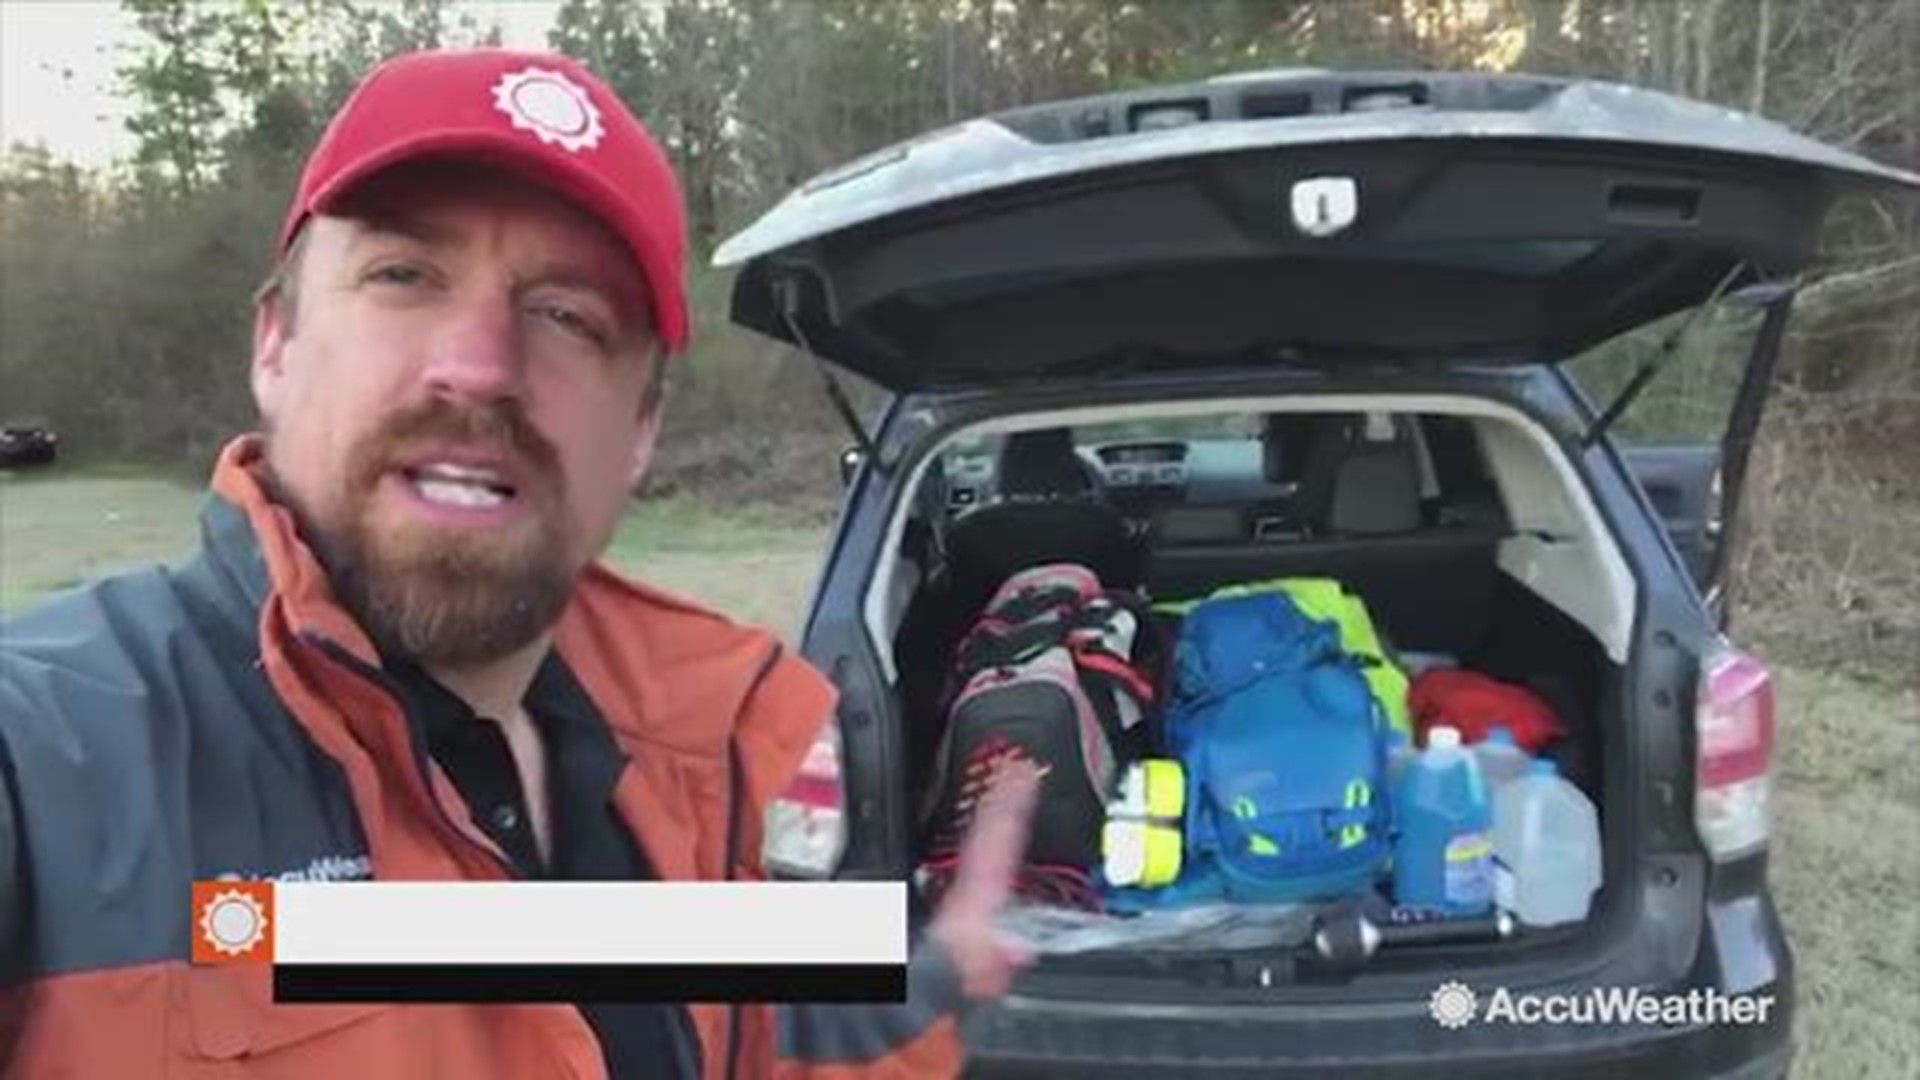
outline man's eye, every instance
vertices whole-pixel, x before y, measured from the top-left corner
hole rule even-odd
[[[367,275],[369,280],[382,283],[401,285],[415,285],[423,283],[427,280],[427,274],[422,268],[407,264],[387,264],[375,268]]]
[[[604,344],[605,337],[592,320],[575,310],[559,304],[543,304],[536,307],[538,314],[570,334],[595,345]]]

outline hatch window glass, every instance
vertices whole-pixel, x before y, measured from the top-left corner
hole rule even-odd
[[[1721,302],[1706,308],[1678,344],[1676,351],[1612,428],[1610,437],[1625,445],[1718,443],[1725,431],[1765,313],[1751,303]],[[1602,410],[1624,390],[1636,371],[1657,357],[1664,343],[1685,324],[1689,312],[1679,312],[1593,347],[1565,364],[1565,369],[1597,410]]]

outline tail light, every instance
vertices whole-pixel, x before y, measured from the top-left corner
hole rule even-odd
[[[825,724],[787,790],[766,807],[763,860],[769,872],[777,876],[817,879],[829,877],[837,868],[846,845],[845,791],[842,779],[842,748],[838,722]]]
[[[1770,784],[1775,735],[1775,702],[1771,678],[1764,664],[1744,653],[1727,648],[1707,658],[1698,692],[1695,817],[1700,836],[1713,860],[1725,862],[1765,848],[1770,832]]]

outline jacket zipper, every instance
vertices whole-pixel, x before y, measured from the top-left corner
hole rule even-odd
[[[727,860],[726,877],[729,882],[734,879],[738,844],[740,794],[742,787],[742,770],[737,743],[731,735],[728,742],[729,781],[728,788],[729,803],[727,833]],[[734,1003],[729,1006],[726,1078],[737,1080],[740,1046],[740,1004]]]
[[[741,793],[744,789],[743,769],[736,740],[730,735],[728,742],[729,779],[727,792],[728,812],[726,832],[725,879],[733,882],[739,851],[740,811]],[[382,673],[365,665],[345,649],[322,634],[304,635],[334,661],[370,683],[405,710],[402,698]],[[426,764],[414,748],[416,764],[421,768],[423,781],[427,786],[427,801],[432,805],[439,824],[460,842],[476,847],[506,870],[510,878],[518,876],[503,855],[489,850],[462,834],[436,798],[432,796],[430,778],[425,775]],[[737,1080],[740,1051],[740,1004],[729,1005],[726,1062],[726,1080]],[[781,656],[782,648],[776,644],[761,665],[748,691],[749,698],[756,692]],[[414,743],[410,729],[409,746]]]
[[[725,879],[730,882],[735,879],[735,868],[738,864],[741,795],[744,789],[743,767],[736,738],[730,733],[728,741],[728,813],[726,833]],[[729,1004],[725,1077],[729,1080],[737,1080],[740,1048],[740,1004]],[[782,655],[782,648],[777,642],[762,663],[747,693],[748,700],[755,694]]]
[[[463,832],[434,794],[427,756],[417,744],[411,722],[408,726],[408,744],[424,790],[426,802],[432,807],[437,826],[456,843],[476,850],[500,867],[508,880],[518,880],[522,875],[503,854],[477,842]],[[400,708],[403,716],[409,716],[404,697],[380,670],[367,666],[343,647],[325,635],[304,632],[301,636],[315,645],[338,664],[370,684]]]

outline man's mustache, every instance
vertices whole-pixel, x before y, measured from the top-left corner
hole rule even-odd
[[[489,449],[506,455],[524,480],[553,483],[559,480],[558,453],[552,444],[536,430],[518,402],[499,402],[480,405],[461,405],[439,399],[392,414],[362,441],[355,476],[361,484],[372,484],[407,446],[430,441]]]

